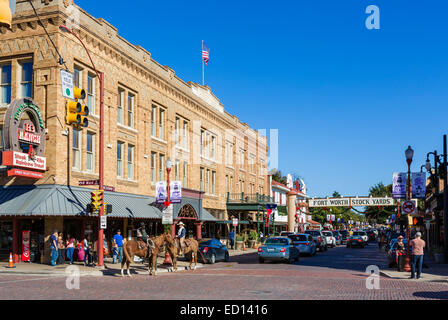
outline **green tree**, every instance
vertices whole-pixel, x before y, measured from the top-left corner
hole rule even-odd
[[[366,218],[370,221],[375,221],[379,223],[385,224],[386,220],[390,215],[396,211],[396,206],[387,206],[385,207],[366,207]],[[369,196],[376,197],[392,197],[392,184],[385,185],[381,182],[373,186],[369,190]]]
[[[275,172],[273,172],[272,177],[273,181],[275,181],[282,184],[286,185],[287,181],[287,177],[282,175],[281,171],[279,170],[275,170]]]

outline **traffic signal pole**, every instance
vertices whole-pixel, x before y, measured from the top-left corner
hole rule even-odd
[[[99,132],[100,130],[99,145],[99,190],[102,190],[104,185],[104,72],[99,73],[100,91],[100,125]],[[101,218],[104,213],[104,197],[102,197],[101,205],[99,210],[98,233],[98,243],[97,247],[98,253],[98,266],[104,266],[103,247],[103,230],[101,227]]]

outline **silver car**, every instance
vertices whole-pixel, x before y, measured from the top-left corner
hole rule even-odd
[[[327,245],[333,248],[336,246],[336,240],[331,231],[322,231],[323,234],[326,238]]]
[[[299,257],[300,253],[299,249],[295,247],[292,243],[291,239],[287,237],[273,237],[267,239],[263,245],[259,247],[258,252],[259,263],[262,263],[266,260],[276,260],[285,261],[292,264],[296,261],[299,261]]]
[[[317,251],[317,247],[316,243],[311,235],[307,234],[295,234],[287,236],[292,240],[293,245],[296,246],[299,250],[301,255],[302,254],[306,254],[310,256],[314,256],[315,255]]]

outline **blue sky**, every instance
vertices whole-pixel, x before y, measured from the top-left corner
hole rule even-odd
[[[441,154],[443,134],[448,134],[448,48],[447,1],[361,0],[332,1],[328,0],[252,1],[142,1],[75,0],[76,4],[97,18],[102,17],[116,27],[120,35],[132,43],[140,45],[150,52],[153,58],[161,64],[170,66],[182,80],[202,83],[201,40],[205,40],[210,49],[210,61],[206,69],[206,82],[225,106],[226,110],[256,129],[279,129],[279,168],[284,173],[295,172],[304,178],[311,196],[327,196],[336,190],[343,195],[367,195],[369,187],[379,182],[391,183],[393,171],[407,171],[404,152],[409,144],[415,151],[412,169],[417,172],[426,159],[426,153],[437,149]],[[366,7],[372,4],[380,8],[380,30],[369,30],[365,27]]]

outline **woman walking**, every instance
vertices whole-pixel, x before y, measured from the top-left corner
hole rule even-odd
[[[63,234],[61,231],[58,236],[58,260],[57,264],[65,264],[65,246],[63,238]]]
[[[397,268],[400,273],[402,270],[401,265],[402,267],[402,262],[405,252],[405,247],[403,241],[403,236],[400,236],[397,238],[396,255]]]
[[[66,249],[67,257],[70,261],[70,264],[73,264],[73,255],[74,251],[75,239],[73,238],[68,234],[67,236],[66,245]]]

